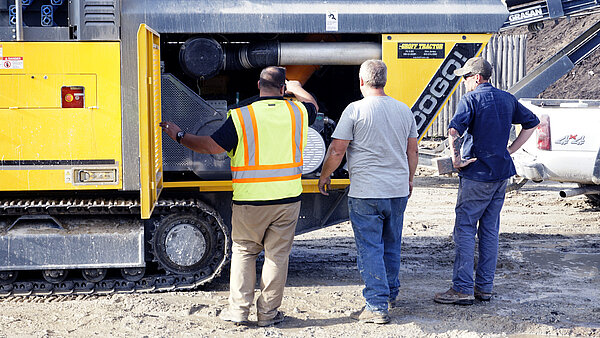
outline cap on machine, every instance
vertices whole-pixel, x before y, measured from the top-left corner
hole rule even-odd
[[[469,74],[473,75],[477,74],[481,74],[483,77],[487,78],[491,77],[492,73],[492,67],[490,63],[484,59],[480,57],[473,57],[467,61],[463,67],[458,69],[454,70],[454,74],[458,76],[463,76]]]

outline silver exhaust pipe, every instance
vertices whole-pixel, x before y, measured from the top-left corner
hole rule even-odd
[[[381,43],[369,42],[281,42],[279,49],[280,56],[279,65],[360,65],[365,61],[371,59],[381,59],[382,55]]]
[[[16,16],[15,33],[15,37],[16,41],[23,41],[23,16],[22,11],[23,13],[22,3],[20,0],[16,0],[15,2],[16,10]]]
[[[571,197],[583,194],[600,194],[600,186],[586,186],[582,187],[576,188],[561,190],[559,193],[560,197],[564,198]]]
[[[369,59],[381,59],[382,55],[381,43],[375,42],[289,42],[271,41],[222,45],[217,41],[211,38],[201,37],[194,37],[187,40],[180,48],[179,60],[183,71],[189,76],[199,79],[207,79],[213,77],[222,70],[258,69],[274,65],[288,66],[293,65],[359,65]]]

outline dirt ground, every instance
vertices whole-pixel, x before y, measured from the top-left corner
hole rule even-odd
[[[286,321],[274,327],[260,328],[256,326],[240,327],[219,321],[217,314],[227,305],[228,285],[226,277],[197,291],[150,294],[119,294],[110,296],[42,297],[0,299],[0,336],[60,337],[65,336],[109,336],[159,337],[172,336],[319,337],[342,336],[412,337],[417,336],[440,337],[455,337],[557,335],[564,336],[600,336],[600,209],[586,202],[583,196],[564,200],[557,197],[562,184],[526,184],[521,190],[508,193],[501,218],[500,252],[493,299],[489,302],[477,302],[472,306],[439,305],[432,301],[435,292],[444,291],[450,286],[454,246],[451,236],[458,178],[434,176],[430,169],[420,168],[413,196],[409,202],[405,220],[402,253],[400,307],[391,310],[392,321],[389,325],[361,324],[349,319],[349,313],[363,306],[362,285],[356,266],[356,254],[351,227],[347,222],[296,237],[290,261],[289,277],[281,310],[286,313]],[[250,319],[256,319],[253,311]]]

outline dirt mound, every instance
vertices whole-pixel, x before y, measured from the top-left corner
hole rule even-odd
[[[537,32],[528,32],[526,25],[504,33],[511,34],[528,34],[527,43],[527,71],[530,72],[563,48],[586,30],[600,21],[600,13],[580,16],[576,17],[545,21],[543,29]],[[600,99],[600,87],[595,85],[600,78],[600,49],[597,49],[576,66],[568,73],[544,91],[539,97],[550,99]]]

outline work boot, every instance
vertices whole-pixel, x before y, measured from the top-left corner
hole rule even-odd
[[[474,297],[479,300],[482,301],[490,301],[492,296],[492,293],[486,293],[479,290],[475,286],[474,291]]]
[[[362,309],[355,312],[351,313],[350,317],[355,320],[366,323],[386,324],[390,322],[390,316],[386,313],[368,311],[364,306]]]
[[[259,318],[258,323],[257,323],[259,327],[264,327],[274,325],[280,323],[284,321],[284,314],[282,311],[278,311],[274,318],[264,320],[260,319]]]
[[[249,325],[249,323],[248,318],[234,313],[227,307],[220,312],[219,317],[221,320],[234,323],[236,325]]]
[[[456,291],[451,287],[449,290],[443,293],[437,293],[434,298],[434,301],[438,303],[447,304],[468,305],[472,305],[474,302],[474,295],[464,294]]]

